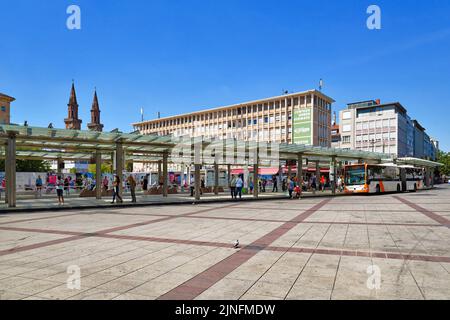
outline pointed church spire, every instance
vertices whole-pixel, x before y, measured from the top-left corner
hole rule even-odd
[[[72,84],[69,101],[68,106],[68,116],[64,121],[66,125],[66,129],[80,130],[81,126],[82,120],[78,118],[78,107],[79,107],[77,102],[75,88],[73,80],[72,79]]]
[[[78,105],[77,102],[76,94],[75,89],[74,83],[72,79],[72,84],[70,96],[69,103],[69,105]]]
[[[96,90],[95,88],[94,95],[92,106],[92,110],[99,110],[99,106],[97,94]]]
[[[91,121],[88,125],[89,130],[93,131],[97,131],[101,132],[103,129],[103,124],[100,123],[100,111],[97,94],[96,90],[95,88],[94,95],[94,96],[91,109]]]

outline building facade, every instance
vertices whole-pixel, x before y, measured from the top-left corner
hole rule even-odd
[[[287,143],[296,143],[329,147],[331,143],[330,136],[331,112],[331,104],[335,101],[317,90],[309,90],[309,91],[294,93],[227,106],[174,116],[151,120],[132,124],[134,128],[142,134],[152,134],[182,136],[187,135],[195,137],[202,136],[206,138],[217,137],[221,139],[233,138],[246,141],[257,141]]]
[[[394,157],[414,157],[435,160],[435,154],[434,145],[431,141],[425,130],[416,120],[412,120],[403,106],[398,102],[381,104],[379,100],[370,100],[366,101],[358,102],[348,104],[346,109],[340,111],[340,117],[339,129],[341,137],[340,148],[368,151],[387,153]]]
[[[15,98],[9,96],[5,94],[0,93],[0,124],[10,124],[11,118],[11,112],[10,108],[11,106],[11,102],[15,101]]]

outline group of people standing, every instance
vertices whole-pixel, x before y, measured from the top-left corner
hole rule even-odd
[[[232,198],[233,199],[237,199],[238,195],[240,200],[242,197],[242,191],[244,184],[243,180],[241,176],[238,176],[232,175],[230,182],[230,190]]]

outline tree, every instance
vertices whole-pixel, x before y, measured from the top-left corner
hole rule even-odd
[[[51,168],[49,162],[44,160],[16,160],[16,171],[19,172],[46,172],[50,171]],[[0,171],[5,171],[5,160],[0,160]]]
[[[111,171],[111,166],[110,164],[102,163],[101,166],[101,172],[104,173],[110,173]],[[96,164],[89,164],[88,168],[88,172],[94,174],[95,176],[96,170]]]
[[[440,151],[438,153],[437,162],[438,162],[444,165],[439,168],[441,174],[448,176],[450,175],[450,152],[446,152]]]

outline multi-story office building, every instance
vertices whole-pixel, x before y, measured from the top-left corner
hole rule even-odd
[[[436,159],[433,155],[435,152],[429,137],[425,132],[425,129],[415,120],[411,120],[405,108],[398,102],[381,104],[379,100],[370,100],[347,104],[347,109],[340,111],[340,121],[339,128],[341,136],[340,148],[344,148],[387,153],[395,157],[414,157],[432,159]]]
[[[439,149],[438,142],[432,138],[425,132],[426,130],[417,120],[413,120],[414,135],[414,139],[415,157],[433,160],[437,159],[437,152]]]
[[[134,128],[142,134],[172,135],[177,136],[189,135],[195,137],[199,136],[210,137],[218,137],[219,139],[234,138],[239,140],[305,144],[329,147],[331,143],[330,136],[331,112],[331,104],[335,101],[318,90],[310,90],[308,91],[294,93],[221,107],[141,122],[132,124]]]
[[[10,124],[10,103],[16,100],[14,98],[4,94],[0,93],[0,124]]]

